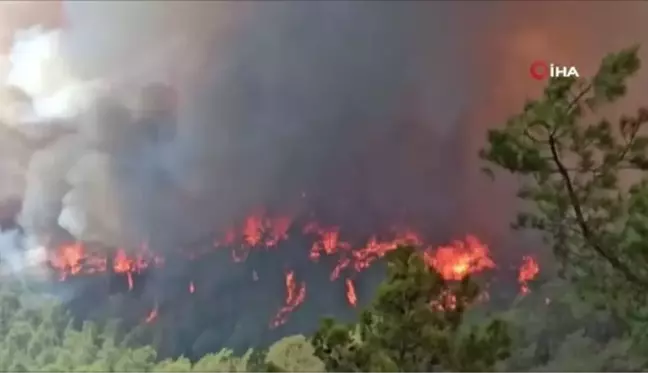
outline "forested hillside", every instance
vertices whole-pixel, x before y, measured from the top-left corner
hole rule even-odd
[[[61,300],[42,291],[23,279],[3,281],[0,297],[0,371],[166,371],[170,372],[311,371],[556,371],[645,370],[648,366],[646,350],[648,263],[648,139],[643,130],[648,120],[648,108],[618,119],[600,117],[600,110],[624,97],[628,81],[641,67],[635,47],[605,57],[597,74],[591,78],[558,78],[550,80],[541,97],[528,102],[522,111],[498,129],[490,132],[482,156],[487,165],[486,172],[495,178],[503,169],[520,177],[519,197],[527,202],[513,227],[517,230],[531,230],[542,235],[545,243],[553,249],[556,270],[547,270],[506,306],[492,303],[488,281],[477,275],[454,279],[444,278],[415,246],[402,246],[386,254],[387,274],[370,302],[363,306],[354,322],[348,323],[325,317],[316,333],[284,337],[267,348],[260,346],[245,353],[230,350],[214,351],[199,358],[180,356],[163,359],[159,353],[161,332],[156,323],[142,323],[135,328],[125,327],[121,320],[89,321],[73,317]]]

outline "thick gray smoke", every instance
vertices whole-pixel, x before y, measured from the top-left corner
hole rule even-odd
[[[378,229],[382,223],[392,224],[407,216],[437,227],[452,213],[452,169],[456,167],[446,156],[456,150],[454,126],[471,98],[462,74],[467,71],[460,54],[443,35],[456,33],[455,26],[447,21],[456,9],[440,6],[432,13],[427,4],[400,4],[378,3],[258,4],[253,8],[244,28],[236,32],[232,43],[205,57],[210,63],[203,73],[204,82],[191,99],[195,118],[187,124],[184,148],[198,150],[195,156],[200,162],[192,164],[195,185],[213,213],[210,221],[221,224],[260,205],[288,208],[304,193],[307,207],[315,210],[320,218],[355,230]],[[446,52],[428,56],[430,44]],[[448,76],[456,77],[451,91]],[[421,118],[426,113],[435,113],[434,117]],[[431,96],[442,98],[424,103]]]
[[[319,218],[358,231],[379,229],[395,223],[412,222],[429,224],[437,232],[446,231],[458,197],[453,193],[452,160],[457,149],[455,125],[469,104],[467,68],[459,51],[443,35],[456,34],[456,26],[448,21],[458,9],[442,5],[433,10],[426,4],[351,3],[222,5],[174,4],[179,18],[173,18],[154,3],[121,3],[91,4],[70,2],[66,46],[71,64],[89,80],[106,80],[114,86],[112,99],[97,102],[95,110],[78,119],[81,128],[100,128],[95,136],[74,135],[40,152],[32,161],[28,191],[22,220],[30,231],[47,231],[57,224],[78,238],[113,246],[150,238],[153,247],[177,246],[242,217],[259,207],[275,208],[284,213],[316,212]],[[133,110],[132,93],[150,82],[173,83],[178,94],[177,134],[171,142],[159,141],[140,131],[143,122]],[[242,19],[240,27],[213,27],[213,19],[194,18],[200,11]],[[189,44],[179,56],[175,40],[183,39]],[[142,14],[137,24],[126,21],[132,14]],[[428,56],[431,46],[446,52]]]
[[[96,103],[94,110],[76,120],[82,133],[64,138],[33,156],[22,217],[26,228],[43,236],[60,226],[77,237],[109,245],[128,244],[150,238],[153,247],[167,248],[191,241],[241,218],[259,206],[297,213],[316,213],[319,218],[362,233],[404,221],[434,235],[439,241],[472,229],[484,234],[505,231],[513,199],[478,176],[475,158],[485,128],[505,119],[535,87],[526,72],[530,60],[555,58],[591,69],[606,52],[640,41],[634,27],[646,8],[630,3],[614,7],[578,5],[579,18],[565,17],[539,2],[530,10],[503,3],[347,2],[287,3],[161,2],[72,2],[66,3],[65,52],[74,72],[89,81],[103,81],[111,88],[110,98]],[[151,83],[165,83],[173,87],[177,96],[166,117],[147,116],[141,106],[141,88]],[[175,120],[175,135],[162,141],[144,127],[167,128]],[[591,32],[570,31],[574,23]],[[587,35],[597,42],[581,43]],[[577,6],[566,2],[562,8]]]

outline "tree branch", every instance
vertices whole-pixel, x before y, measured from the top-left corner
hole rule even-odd
[[[568,172],[560,159],[557,149],[555,137],[552,134],[549,138],[549,144],[553,160],[557,167],[565,183],[570,201],[574,210],[577,223],[586,242],[614,268],[621,272],[627,280],[640,285],[644,287],[648,287],[648,283],[633,273],[630,268],[618,259],[611,255],[597,243],[593,234],[590,230],[584,217],[580,203],[575,191]]]
[[[585,88],[574,97],[568,105],[566,111],[568,114],[576,105],[584,96],[586,94],[590,91],[592,87],[592,83],[589,83]]]

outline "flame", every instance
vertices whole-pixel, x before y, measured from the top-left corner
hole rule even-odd
[[[339,249],[349,249],[350,247],[349,243],[339,241],[339,228],[335,227],[321,227],[315,222],[311,222],[306,225],[303,230],[303,233],[308,234],[314,234],[320,237],[320,239],[312,244],[309,257],[312,261],[318,261],[322,254],[328,255],[332,255]]]
[[[158,314],[158,307],[157,302],[154,307],[150,312],[148,315],[145,320],[145,323],[151,323],[157,318]]]
[[[60,279],[65,280],[68,275],[73,275],[79,273],[81,270],[81,263],[85,255],[82,244],[77,242],[77,243],[70,245],[65,245],[58,248],[54,254],[50,258],[50,262],[52,266],[60,271]]]
[[[57,248],[49,257],[49,264],[59,272],[59,280],[63,281],[72,275],[87,274],[92,274],[106,271],[107,267],[107,257],[96,254],[88,253],[81,242],[63,245]],[[140,253],[133,257],[129,257],[123,249],[118,249],[113,259],[113,271],[126,276],[129,290],[132,290],[134,286],[134,279],[133,274],[141,271],[149,266],[150,261],[156,266],[163,265],[163,259],[156,256],[149,258],[151,255],[147,251],[143,251],[148,249],[144,246]]]
[[[518,281],[521,287],[521,294],[527,294],[531,291],[528,286],[528,282],[532,280],[536,277],[539,272],[539,266],[535,260],[530,256],[524,256],[522,265],[520,267],[518,277]]]
[[[232,247],[231,255],[233,261],[238,263],[246,260],[252,248],[268,248],[276,246],[282,241],[288,238],[287,232],[292,223],[292,218],[285,216],[271,216],[266,214],[263,210],[259,210],[248,216],[244,221],[241,227],[230,227],[225,231],[224,238],[214,240],[214,247]],[[240,228],[240,234],[238,229]]]
[[[257,246],[261,241],[263,233],[263,224],[262,217],[258,215],[252,215],[246,219],[245,224],[243,230],[245,242],[250,246]]]
[[[355,307],[357,303],[357,298],[353,281],[350,279],[345,280],[346,286],[346,296],[348,301],[351,306]]]
[[[128,286],[130,292],[133,288],[134,284],[132,274],[131,272],[127,272]]]
[[[312,262],[318,262],[325,256],[334,259],[334,265],[328,276],[332,282],[344,277],[346,299],[351,307],[355,307],[358,301],[354,282],[351,280],[356,272],[362,272],[386,254],[402,245],[413,245],[422,249],[425,262],[440,273],[443,278],[449,281],[457,281],[472,273],[477,273],[496,268],[494,261],[489,257],[489,248],[476,237],[469,235],[463,239],[438,247],[427,245],[420,234],[405,227],[396,227],[382,234],[370,236],[366,241],[353,243],[345,238],[340,227],[323,225],[315,221],[310,221],[301,228],[301,232],[313,240],[307,255]],[[288,239],[288,232],[295,220],[287,215],[271,215],[259,208],[237,224],[232,225],[213,240],[213,246],[220,250],[230,250],[233,262],[244,262],[252,250],[266,250],[277,246]],[[106,270],[107,257],[86,252],[84,245],[78,242],[50,250],[50,262],[62,281],[73,275],[101,272]],[[121,248],[116,251],[112,263],[114,272],[127,276],[129,291],[135,286],[133,273],[138,273],[151,266],[164,266],[164,258],[152,254],[146,242],[132,254]],[[294,271],[289,268],[285,274],[286,300],[271,322],[271,326],[276,327],[285,323],[290,313],[305,301],[306,293],[306,283],[296,281]],[[522,293],[528,293],[526,282],[535,277],[540,269],[531,257],[525,257],[519,275]],[[453,299],[448,295],[438,301],[435,308],[452,309]],[[194,260],[206,252],[184,252],[190,259]],[[194,282],[190,281],[188,285],[190,294],[196,291]],[[259,281],[258,272],[252,270],[252,281]],[[157,314],[156,305],[148,318],[155,318]],[[484,293],[480,299],[487,300],[488,294]]]
[[[306,296],[306,284],[303,282],[299,284],[296,283],[295,278],[294,271],[287,271],[285,278],[286,293],[285,306],[280,309],[274,318],[271,323],[271,327],[277,327],[284,324],[287,320],[288,315],[295,309],[302,304]]]
[[[439,272],[444,279],[449,280],[460,280],[472,273],[476,273],[488,269],[496,268],[495,264],[488,254],[488,247],[473,236],[467,236],[465,241],[454,241],[452,245],[439,247],[435,252],[425,252],[426,261]]]
[[[371,237],[365,246],[360,248],[353,248],[351,244],[339,239],[339,227],[322,227],[315,223],[309,223],[302,232],[319,236],[319,240],[315,241],[311,247],[310,256],[311,260],[315,261],[319,260],[322,255],[329,255],[340,254],[341,258],[337,265],[333,270],[330,276],[331,281],[337,279],[343,270],[350,268],[358,272],[367,268],[376,260],[384,256],[386,253],[395,249],[400,245],[411,244],[415,245],[422,243],[418,235],[411,231],[407,230],[400,232],[396,232],[394,239],[388,240],[378,240],[376,236]]]
[[[266,247],[271,247],[276,246],[279,242],[288,238],[287,232],[293,220],[286,216],[267,216],[262,210],[247,217],[242,230],[244,242],[247,246],[254,247],[262,245]],[[229,242],[233,241],[234,235],[230,234]]]

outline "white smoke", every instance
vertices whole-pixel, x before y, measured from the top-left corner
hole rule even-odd
[[[38,245],[31,241],[31,237],[25,237],[19,229],[12,229],[0,233],[0,252],[1,256],[0,267],[0,278],[7,276],[11,276],[15,278],[24,279],[28,277],[32,279],[36,277],[45,277],[47,274],[43,267],[47,260],[47,249],[43,246]]]
[[[4,83],[26,94],[10,103],[11,108],[4,111],[3,122],[32,139],[54,138],[45,145],[33,149],[24,173],[23,204],[19,220],[28,238],[28,247],[51,247],[62,237],[71,235],[76,240],[99,242],[111,246],[123,245],[127,221],[121,213],[114,176],[116,147],[122,146],[138,117],[137,110],[145,111],[150,109],[150,105],[142,105],[136,98],[142,86],[161,78],[159,69],[152,66],[149,62],[169,60],[163,52],[177,44],[173,41],[155,43],[155,53],[143,53],[143,63],[134,63],[120,70],[108,69],[91,75],[83,80],[74,68],[83,65],[85,55],[71,54],[69,46],[78,44],[77,37],[87,29],[45,30],[36,27],[16,33],[9,59],[12,65]],[[72,131],[58,133],[61,127]],[[112,44],[108,43],[103,46],[110,49]],[[96,47],[88,47],[92,52]]]
[[[115,194],[112,187],[111,166],[111,160],[109,156],[103,153],[95,151],[84,155],[67,174],[67,181],[71,187],[70,191],[63,197],[63,208],[58,218],[58,224],[78,239],[87,242],[100,242],[114,247],[121,244],[117,239],[123,231]]]
[[[74,76],[62,52],[62,31],[34,27],[16,33],[9,57],[10,68],[3,80],[7,92],[17,92],[21,94],[8,94],[0,105],[0,123],[13,131],[21,133],[26,144],[21,153],[3,154],[2,171],[13,171],[13,180],[23,178],[22,182],[14,182],[18,187],[6,187],[6,177],[2,183],[3,189],[11,189],[1,197],[21,196],[23,200],[19,221],[24,230],[25,238],[18,230],[0,234],[0,253],[3,263],[16,272],[45,263],[45,249],[66,229],[78,239],[88,238],[89,221],[96,220],[99,213],[85,210],[101,201],[108,217],[110,203],[106,202],[101,188],[90,197],[86,181],[93,180],[92,188],[104,182],[106,178],[99,178],[101,167],[95,164],[93,154],[88,155],[92,131],[83,127],[93,124],[85,115],[98,95],[101,85],[98,81],[82,81]]]
[[[14,43],[9,56],[10,70],[4,84],[21,89],[31,98],[31,105],[23,107],[18,118],[14,118],[14,123],[29,123],[55,119],[68,119],[77,115],[87,108],[91,98],[90,89],[91,84],[76,79],[69,70],[61,52],[61,44],[62,32],[58,30],[44,30],[40,26],[17,32]]]

